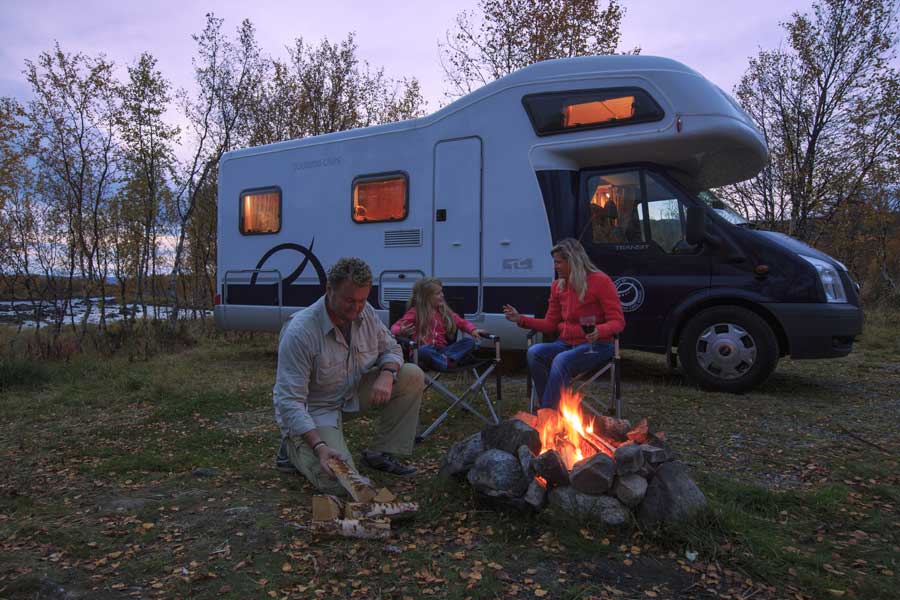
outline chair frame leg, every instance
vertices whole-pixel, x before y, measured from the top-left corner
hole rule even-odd
[[[495,362],[480,375],[476,379],[459,397],[436,379],[428,377],[431,381],[427,387],[435,387],[445,399],[453,399],[448,407],[436,419],[429,427],[416,437],[417,443],[425,440],[447,417],[456,406],[460,405],[489,425],[499,424],[499,419],[483,388],[484,383],[497,366]],[[489,419],[473,408],[466,401],[468,396],[479,390],[484,393],[494,421]]]

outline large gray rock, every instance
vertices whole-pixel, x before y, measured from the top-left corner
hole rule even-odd
[[[614,456],[617,475],[624,476],[640,472],[644,464],[644,456],[640,445],[632,443],[626,443],[616,449]]]
[[[517,455],[525,477],[532,480],[534,476],[534,469],[532,462],[535,458],[535,456],[529,448],[523,445],[518,448]]]
[[[494,497],[514,497],[523,496],[530,482],[525,477],[517,457],[498,449],[489,449],[480,455],[469,470],[466,478],[475,490],[487,496]]]
[[[643,501],[639,505],[637,515],[642,524],[646,525],[669,524],[683,520],[706,508],[707,504],[706,498],[690,477],[684,464],[676,461],[662,464],[658,469],[654,477],[650,482]]]
[[[587,494],[599,495],[604,493],[612,487],[615,475],[615,465],[612,459],[605,454],[600,453],[582,460],[575,464],[570,477],[571,485],[580,492]]]
[[[440,476],[460,476],[465,475],[474,463],[478,456],[485,450],[482,438],[481,433],[479,432],[453,445],[447,452],[444,457],[442,465],[439,472]]]
[[[663,463],[673,460],[674,456],[671,450],[666,446],[660,446],[645,444],[641,444],[640,446],[644,459],[645,463],[655,467]]]
[[[543,453],[534,459],[531,464],[534,468],[535,474],[540,476],[546,480],[551,486],[568,486],[570,482],[568,470],[562,458],[556,450],[550,450]]]
[[[629,515],[628,511],[617,499],[610,496],[595,496],[579,492],[570,486],[554,488],[549,492],[549,504],[579,521],[588,524],[596,523],[608,527],[618,527],[623,525],[628,521]]]
[[[537,431],[519,419],[513,418],[490,427],[481,433],[485,449],[499,449],[516,456],[519,447],[525,445],[535,454],[540,453],[541,445],[540,436]]]
[[[645,496],[648,485],[647,480],[641,476],[636,474],[632,474],[617,478],[613,491],[615,495],[624,505],[631,507],[637,506],[641,502]]]
[[[523,500],[531,506],[535,511],[539,511],[543,509],[546,503],[547,495],[547,489],[537,481],[533,479],[529,485],[523,498]]]

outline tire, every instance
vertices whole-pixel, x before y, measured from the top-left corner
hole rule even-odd
[[[678,345],[678,356],[684,371],[690,380],[705,389],[733,393],[743,393],[759,385],[769,377],[777,365],[779,354],[779,348],[776,336],[765,320],[750,310],[733,306],[721,306],[703,310],[690,319],[681,333]]]

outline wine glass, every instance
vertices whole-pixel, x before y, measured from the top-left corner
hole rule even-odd
[[[587,316],[582,316],[579,320],[581,327],[583,331],[586,335],[591,333],[595,329],[597,320],[596,316],[592,315],[585,315]],[[585,354],[595,354],[597,353],[594,349],[593,343],[591,343],[589,349]]]

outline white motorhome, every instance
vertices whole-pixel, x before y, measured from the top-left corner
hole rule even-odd
[[[783,256],[784,245],[772,240],[747,239],[740,223],[708,201],[707,189],[748,179],[760,171],[768,157],[763,136],[733,99],[697,72],[671,59],[645,56],[596,56],[548,61],[528,66],[488,85],[423,118],[228,152],[219,161],[217,323],[224,329],[278,330],[291,313],[310,304],[324,292],[325,272],[340,256],[361,256],[371,265],[375,279],[369,302],[386,318],[389,301],[408,299],[414,280],[427,275],[442,279],[448,303],[467,318],[502,337],[505,348],[524,348],[525,332],[502,318],[501,304],[513,304],[523,313],[541,312],[554,274],[549,249],[560,237],[578,237],[601,268],[616,279],[628,321],[622,347],[678,354],[690,376],[716,388],[742,390],[766,378],[782,355],[813,356],[794,341],[802,333],[784,321],[779,305],[790,303],[794,318],[798,302],[836,307],[822,295],[824,270],[840,271],[839,263],[814,251],[790,250],[809,259],[772,272],[805,280],[812,287],[799,296],[766,291],[765,277],[752,269]],[[845,313],[808,317],[803,332],[823,319],[844,324],[826,332],[832,357],[848,353],[861,318],[853,289]],[[767,332],[741,312],[727,322],[736,327],[713,346],[700,314],[725,305],[748,311],[764,322]],[[845,269],[834,277],[852,287]]]

